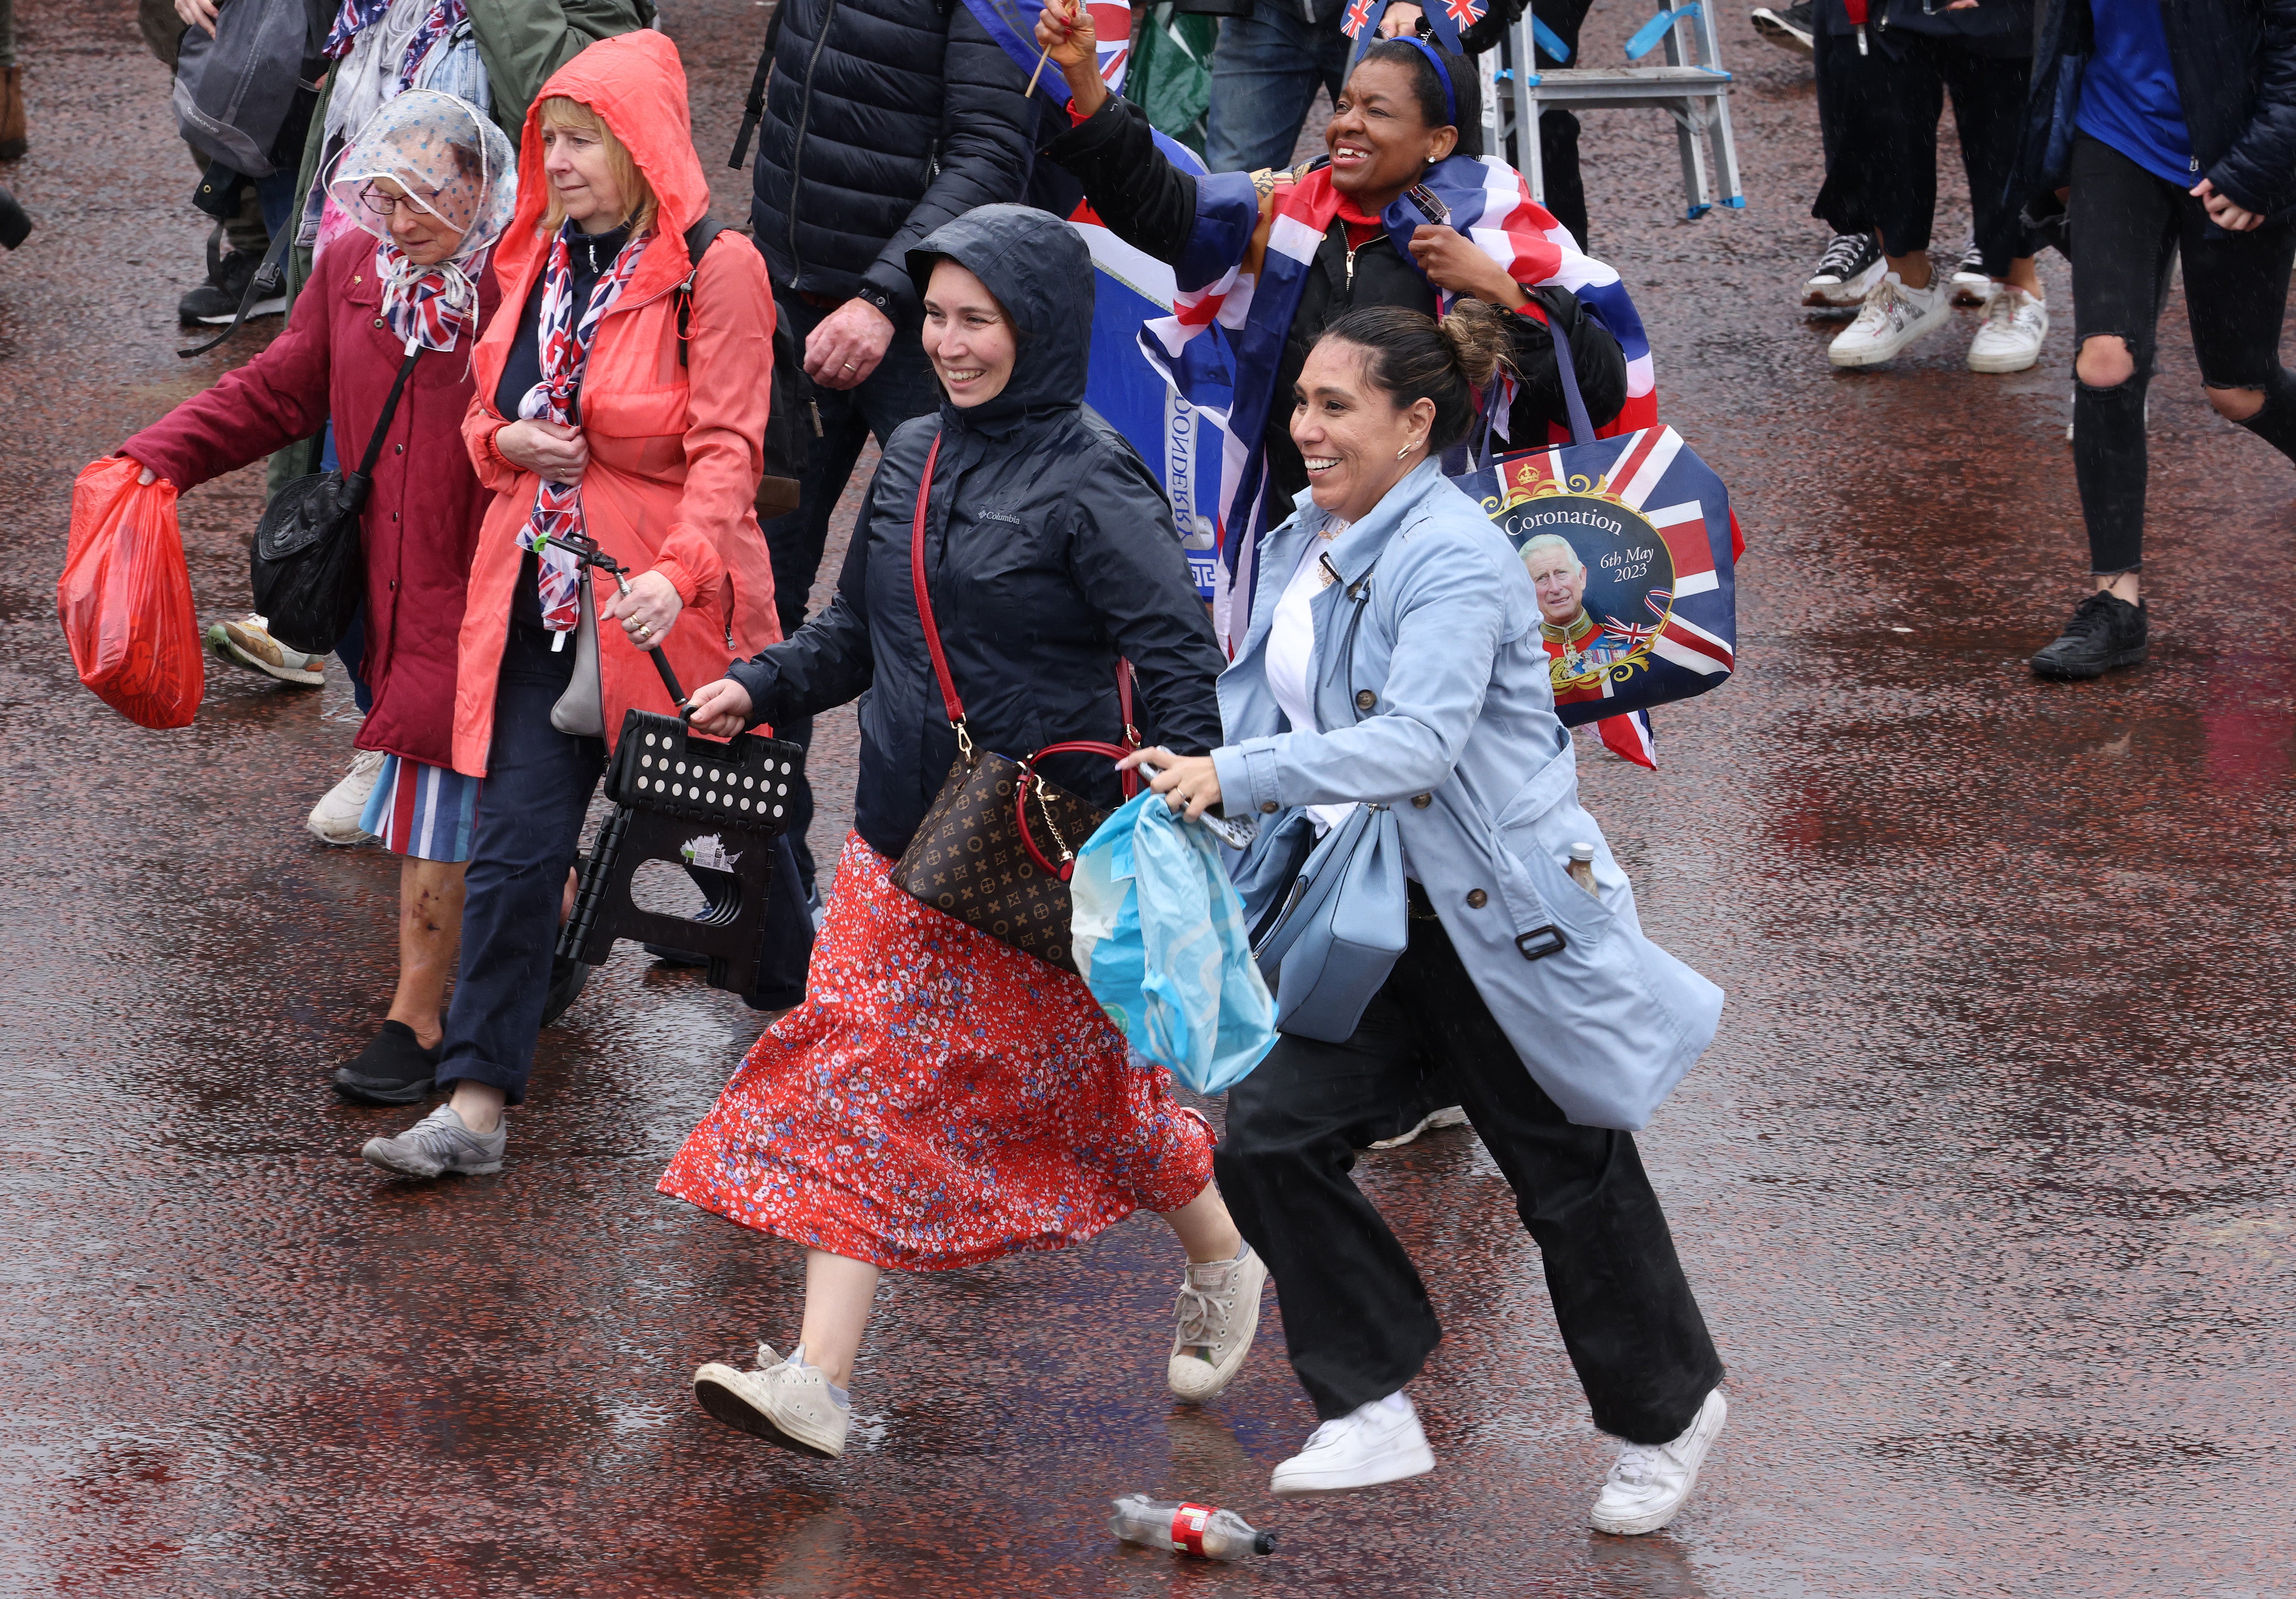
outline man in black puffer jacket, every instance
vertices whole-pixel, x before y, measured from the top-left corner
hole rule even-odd
[[[832,513],[869,434],[882,447],[899,423],[937,408],[942,395],[918,344],[919,306],[906,253],[941,225],[980,206],[1021,200],[1032,164],[1025,78],[961,0],[780,0],[769,30],[751,214],[755,242],[766,259],[780,316],[803,347],[819,428],[795,511],[764,521],[784,636],[801,627]],[[813,863],[802,842],[812,804],[805,793],[792,833],[808,883]],[[809,742],[810,721],[781,729],[782,735]]]

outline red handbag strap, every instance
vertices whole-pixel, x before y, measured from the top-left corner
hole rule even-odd
[[[1074,867],[1074,849],[1066,839],[1061,838],[1055,826],[1055,839],[1062,849],[1062,859],[1057,866],[1040,850],[1030,831],[1025,808],[1033,788],[1042,782],[1034,772],[1036,762],[1046,755],[1067,752],[1098,754],[1120,759],[1130,749],[1096,741],[1064,741],[1045,745],[1022,764],[1021,775],[1017,783],[1016,824],[1024,849],[1038,867],[1062,882],[1070,882]],[[1136,785],[1128,782],[1128,793]]]
[[[966,728],[964,709],[949,670],[929,596],[925,574],[925,531],[927,505],[941,437],[936,432],[923,466],[913,520],[911,569],[914,598],[928,647],[943,697],[946,713],[969,766],[972,746]]]
[[[972,748],[964,711],[950,673],[930,600],[925,574],[925,529],[929,497],[941,437],[936,433],[925,460],[913,517],[911,565],[914,596],[950,724],[956,732],[962,751],[970,765]],[[1099,742],[1073,741],[1047,745],[1030,757],[1028,766],[1045,754],[1063,751],[1104,753],[1119,759],[1139,746],[1134,721],[1132,667],[1128,660],[1119,656],[1116,670],[1125,740],[1122,747]],[[1135,796],[1139,784],[1136,770],[1123,773],[1123,791],[1128,800]],[[1029,850],[1047,872],[1054,870],[1029,843]],[[1024,824],[1021,836],[1029,841]]]

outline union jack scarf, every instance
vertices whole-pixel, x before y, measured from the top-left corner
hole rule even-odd
[[[1199,175],[1195,227],[1175,264],[1174,315],[1148,321],[1139,333],[1141,350],[1185,399],[1215,422],[1222,433],[1220,570],[1214,597],[1215,623],[1223,639],[1241,639],[1248,624],[1257,546],[1266,532],[1262,443],[1283,352],[1314,258],[1340,209],[1326,164],[1301,173]],[[1570,233],[1532,200],[1521,175],[1497,160],[1455,155],[1430,168],[1422,181],[1448,209],[1448,222],[1529,288],[1553,283],[1570,290],[1620,342],[1628,363],[1628,398],[1619,417],[1598,431],[1607,438],[1657,424],[1652,350],[1632,302],[1614,268],[1580,252]],[[1406,195],[1386,209],[1380,218],[1403,261],[1412,262],[1407,241],[1428,218]],[[1457,297],[1438,290],[1439,314],[1447,312]]]
[[[413,79],[430,45],[466,17],[465,0],[433,0],[427,13],[413,33],[401,57],[398,87],[402,91],[412,86]],[[328,59],[340,59],[349,52],[359,34],[384,18],[390,6],[390,0],[343,0],[322,48]]]
[[[404,346],[410,339],[427,349],[450,351],[475,312],[477,298],[471,274],[483,272],[486,251],[469,260],[424,266],[414,264],[387,240],[378,245],[373,268],[382,286],[382,308],[394,337]]]
[[[575,316],[568,235],[576,226],[570,218],[555,235],[545,262],[537,330],[542,380],[523,396],[517,409],[521,419],[569,422],[596,327],[634,275],[651,234],[629,240],[598,281],[578,323]],[[521,548],[538,553],[538,585],[545,627],[552,632],[571,632],[578,619],[579,565],[571,554],[547,540],[564,533],[581,534],[585,529],[579,485],[563,485],[543,480],[528,525],[517,536]]]

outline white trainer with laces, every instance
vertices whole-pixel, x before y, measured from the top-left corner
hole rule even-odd
[[[1694,1487],[1703,1461],[1726,1420],[1727,1405],[1718,1388],[1709,1393],[1686,1431],[1663,1446],[1627,1445],[1612,1467],[1589,1515],[1592,1526],[1599,1531],[1620,1536],[1642,1535],[1665,1527],[1679,1511]]]
[[[2001,284],[1988,303],[1984,319],[1970,348],[1966,363],[1972,371],[1988,373],[2008,373],[2027,370],[2038,363],[2050,325],[2045,301],[2013,285]]]
[[[1269,1485],[1275,1496],[1288,1497],[1347,1491],[1390,1483],[1432,1472],[1436,1463],[1410,1399],[1399,1391],[1318,1426],[1298,1455],[1276,1465]]]
[[[1201,1405],[1218,1396],[1234,1378],[1253,1342],[1259,1316],[1261,1293],[1267,1274],[1263,1259],[1246,1245],[1239,1256],[1227,1261],[1188,1265],[1176,1303],[1177,1325],[1167,1367],[1170,1391],[1184,1404]]]
[[[335,847],[348,847],[376,841],[361,825],[361,818],[379,777],[386,756],[381,750],[356,750],[347,775],[318,801],[307,818],[307,828],[322,842]]]
[[[362,1156],[369,1164],[396,1175],[427,1180],[447,1175],[488,1175],[501,1170],[506,1144],[506,1120],[501,1121],[491,1133],[472,1132],[448,1103],[440,1105],[406,1131],[390,1139],[373,1138],[363,1146]]]
[[[1828,348],[1828,359],[1837,367],[1854,368],[1887,362],[1918,339],[1934,332],[1948,320],[1947,292],[1937,280],[1923,289],[1909,288],[1894,271],[1886,273],[1867,295],[1855,320]]]
[[[844,1450],[850,1421],[849,1395],[842,1403],[824,1373],[805,1360],[805,1346],[800,1342],[785,1360],[762,1341],[758,1348],[758,1369],[748,1374],[713,1361],[695,1371],[692,1384],[697,1400],[715,1419],[784,1448],[823,1458],[840,1458]]]

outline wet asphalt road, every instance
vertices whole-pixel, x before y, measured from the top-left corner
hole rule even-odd
[[[216,672],[197,726],[171,734],[134,729],[77,687],[52,607],[74,472],[253,347],[179,363],[171,308],[200,254],[163,80],[119,0],[19,0],[33,154],[1,174],[40,219],[33,242],[0,263],[0,940],[5,1293],[0,1305],[0,1593],[106,1595],[2259,1595],[2295,1594],[2290,1073],[2289,795],[2296,713],[2296,474],[2207,411],[2173,305],[2153,403],[2153,664],[2095,686],[2037,686],[2021,662],[2063,617],[2084,565],[2064,440],[2069,329],[2027,374],[1979,378],[1960,365],[1974,314],[1881,373],[1837,376],[1788,291],[1820,246],[1809,72],[1727,17],[1751,208],[1682,223],[1671,139],[1655,116],[1599,114],[1587,135],[1595,250],[1621,265],[1653,333],[1665,414],[1731,482],[1747,536],[1737,680],[1660,718],[1657,775],[1590,753],[1584,780],[1660,939],[1731,990],[1722,1037],[1644,1141],[1730,1373],[1731,1422],[1693,1503],[1669,1532],[1630,1542],[1590,1535],[1583,1513],[1603,1467],[1502,1181],[1464,1133],[1367,1162],[1365,1177],[1424,1266],[1449,1335],[1418,1388],[1440,1472],[1374,1497],[1277,1507],[1265,1474],[1312,1426],[1273,1325],[1231,1394],[1201,1414],[1170,1407],[1160,1381],[1177,1259],[1161,1228],[1137,1219],[1082,1250],[888,1283],[857,1385],[866,1434],[842,1464],[803,1463],[711,1423],[686,1397],[693,1365],[794,1335],[799,1252],[654,1194],[653,1179],[757,1029],[740,1005],[624,947],[544,1048],[503,1176],[426,1189],[381,1182],[355,1150],[407,1116],[337,1104],[324,1075],[376,1025],[389,988],[395,864],[312,844],[298,824],[349,753],[348,700]],[[1104,1501],[1135,1488],[1226,1503],[1280,1535],[1281,1553],[1248,1569],[1194,1567],[1106,1539]],[[728,145],[764,13],[734,0],[681,0],[668,20],[692,67],[704,152]],[[184,526],[203,617],[238,611],[261,480],[249,471],[188,496]],[[824,849],[849,786],[850,720],[824,725]],[[1587,46],[1605,60],[1640,12],[1603,9]],[[740,217],[743,179],[718,168],[721,216]]]

